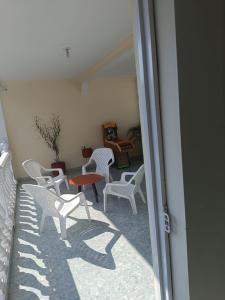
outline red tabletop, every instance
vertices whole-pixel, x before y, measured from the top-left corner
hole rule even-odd
[[[69,184],[74,185],[80,186],[83,185],[89,185],[94,184],[102,180],[104,178],[100,175],[96,174],[88,174],[84,175],[81,175],[71,179],[69,179]]]

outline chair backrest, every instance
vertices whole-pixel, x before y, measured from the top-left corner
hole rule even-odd
[[[140,186],[140,185],[142,182],[144,175],[144,164],[142,164],[134,175],[130,180],[130,182],[134,181],[135,183],[135,185]]]
[[[44,185],[46,183],[45,179],[38,179],[38,180],[35,178],[43,176],[41,170],[44,169],[39,163],[31,159],[30,159],[23,162],[22,165],[27,174],[33,179],[34,179],[39,183],[37,184]]]
[[[58,196],[53,192],[49,190],[44,187],[37,185],[27,184],[23,184],[22,187],[29,195],[33,197],[36,203],[41,206],[42,209],[47,212],[50,212],[50,215],[54,214],[54,215],[58,216],[58,210],[62,207],[63,203],[60,197]]]
[[[96,172],[103,175],[108,174],[109,170],[109,166],[113,163],[114,163],[114,155],[112,149],[108,148],[99,148],[94,150],[90,159],[95,161],[96,165]]]

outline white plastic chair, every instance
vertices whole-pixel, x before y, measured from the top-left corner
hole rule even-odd
[[[143,192],[141,188],[141,183],[143,179],[144,175],[144,165],[143,165],[136,171],[138,172],[122,172],[120,181],[115,181],[111,183],[107,183],[104,190],[103,189],[104,199],[104,210],[106,213],[107,207],[107,195],[111,194],[112,195],[116,195],[114,196],[125,198],[129,200],[132,208],[133,214],[137,214],[137,211],[135,199],[135,194],[138,192],[144,204],[146,201]],[[127,176],[132,176],[128,182],[126,179]]]
[[[84,193],[82,192],[75,195],[73,194],[64,194],[60,196],[57,195],[54,190],[49,190],[45,187],[36,185],[28,184],[23,184],[22,187],[31,197],[33,197],[37,204],[41,206],[42,210],[42,217],[40,227],[40,232],[43,232],[45,220],[46,216],[58,217],[60,222],[61,237],[65,240],[67,236],[66,231],[66,219],[79,205],[84,204],[85,208],[89,221],[91,220],[89,211]]]
[[[67,188],[69,191],[69,185],[67,180],[67,176],[63,173],[62,169],[58,168],[51,169],[47,169],[34,160],[30,159],[23,162],[22,165],[27,174],[33,179],[36,180],[37,184],[41,186],[47,187],[54,187],[56,191],[56,192],[59,196],[61,194],[60,190],[60,186],[62,182],[65,182]],[[53,172],[56,171],[60,174],[58,176],[54,177],[47,175],[49,176],[43,175],[49,173]]]
[[[112,149],[108,148],[99,148],[94,150],[88,162],[83,166],[82,167],[82,174],[95,173],[101,175],[105,178],[106,183],[108,183],[111,179],[112,181],[112,176],[110,174],[109,169],[111,165],[113,165],[115,160],[114,155]],[[96,168],[95,172],[87,172],[87,167],[93,163],[93,160],[96,164]]]

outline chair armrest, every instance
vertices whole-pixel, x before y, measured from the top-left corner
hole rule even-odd
[[[82,174],[85,174],[86,172],[86,168],[90,165],[92,160],[90,158],[89,160],[86,164],[82,166]]]
[[[63,175],[65,174],[61,175],[58,175],[54,177],[52,177],[53,182],[54,181],[57,181],[59,179],[63,180],[63,179],[67,178],[67,175]]]
[[[113,165],[115,161],[114,157],[112,160],[108,165],[109,167]]]
[[[108,193],[106,192],[112,187],[125,187],[129,185],[129,183],[127,182],[123,183],[123,182],[119,183],[107,183],[104,189],[104,192]]]
[[[34,178],[38,181],[38,179],[46,179],[50,181],[51,185],[54,185],[54,182],[51,176],[42,176]],[[44,186],[49,186],[49,185],[46,181],[46,185]]]
[[[126,182],[127,182],[126,177],[129,176],[133,176],[137,173],[133,172],[123,172],[121,175],[121,181]]]
[[[55,172],[53,171],[59,172],[59,175],[57,176],[64,176],[64,174],[61,168],[53,168],[51,169],[44,169],[45,172]]]

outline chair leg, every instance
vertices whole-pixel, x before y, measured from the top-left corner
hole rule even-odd
[[[62,217],[59,217],[60,225],[61,235],[62,239],[66,239],[67,238],[66,227],[66,219]]]
[[[108,211],[107,210],[107,195],[104,191],[103,195],[104,193],[104,212]]]
[[[40,232],[42,233],[44,229],[46,215],[43,213],[42,212],[42,216],[40,226]]]
[[[68,185],[68,180],[69,179],[65,178],[65,183],[68,191],[69,189],[70,191],[69,183]]]
[[[58,184],[55,184],[55,189],[58,196],[60,196],[61,195],[60,188]]]
[[[145,197],[143,192],[141,188],[139,188],[138,192],[143,202],[146,203]]]
[[[113,180],[113,178],[111,174],[109,174],[109,179],[111,183]]]
[[[138,214],[137,213],[136,203],[134,195],[133,195],[129,198],[132,209],[134,215]]]
[[[106,184],[110,182],[110,176],[109,175],[105,175],[105,182]]]

